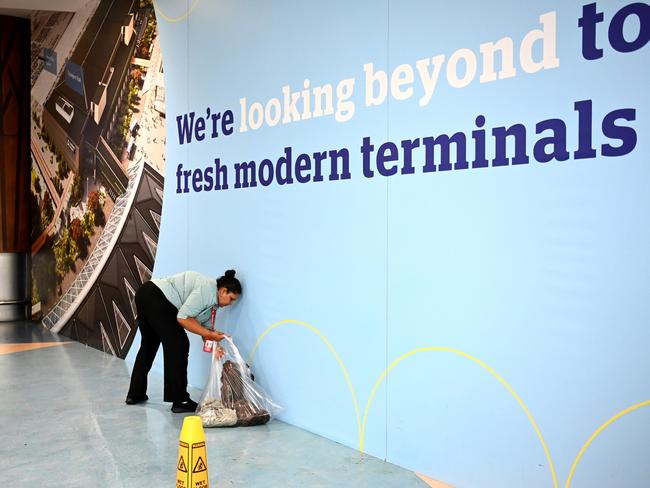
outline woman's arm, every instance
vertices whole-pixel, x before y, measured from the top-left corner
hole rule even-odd
[[[225,333],[218,331],[214,331],[204,328],[195,318],[191,317],[185,318],[177,318],[178,323],[186,330],[200,336],[206,340],[210,340],[221,341],[226,335]]]

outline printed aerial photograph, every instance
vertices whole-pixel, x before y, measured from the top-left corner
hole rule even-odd
[[[51,330],[118,357],[126,357],[136,331],[135,290],[151,276],[156,253],[162,209],[165,135],[165,87],[157,24],[151,0],[91,0],[76,12],[32,12],[31,75],[31,177],[33,316]]]

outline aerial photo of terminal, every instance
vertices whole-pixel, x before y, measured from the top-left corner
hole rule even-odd
[[[121,358],[126,354],[135,333],[135,310],[133,296],[139,285],[151,277],[160,227],[164,165],[165,121],[163,69],[157,26],[151,1],[113,2],[94,0],[76,12],[32,12],[32,118],[31,125],[32,183],[31,204],[34,217],[32,229],[33,313],[49,328]],[[90,321],[89,316],[102,318]]]

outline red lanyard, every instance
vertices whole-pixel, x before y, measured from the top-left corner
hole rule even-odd
[[[206,352],[211,353],[213,349],[214,343],[212,340],[204,340],[204,344],[203,351]],[[211,310],[211,330],[215,331],[214,330],[215,321],[216,313],[216,308],[213,306]]]

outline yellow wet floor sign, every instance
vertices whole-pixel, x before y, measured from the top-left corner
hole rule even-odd
[[[200,417],[196,416],[188,416],[184,420],[180,436],[177,469],[177,475],[176,488],[209,488],[208,474],[207,453],[205,442],[205,435],[202,426]]]

